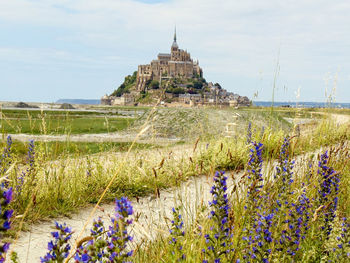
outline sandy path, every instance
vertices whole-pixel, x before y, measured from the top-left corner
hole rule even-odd
[[[331,117],[334,118],[335,122],[338,124],[344,124],[350,122],[350,117],[349,115],[341,114],[331,114]]]
[[[168,224],[171,217],[171,208],[181,204],[184,208],[183,218],[185,224],[191,224],[195,218],[199,206],[206,205],[211,198],[210,190],[212,183],[212,177],[205,176],[192,177],[191,179],[177,187],[160,191],[160,198],[150,197],[145,197],[138,200],[132,200],[134,208],[134,213],[137,219],[134,223],[131,232],[134,238],[134,245],[138,244],[141,240],[153,240],[158,234],[168,234]],[[47,243],[51,240],[50,233],[55,220],[51,221],[33,225],[29,232],[23,232],[17,243],[12,247],[18,254],[21,263],[26,262],[39,262],[41,256],[46,254]],[[77,232],[73,234],[72,243],[76,239],[77,235],[82,228],[91,211],[92,205],[71,216],[71,218],[57,218],[56,221],[61,223],[65,222]],[[108,225],[109,219],[108,214],[113,214],[114,210],[114,204],[105,204],[102,209],[97,211],[94,218],[102,217]],[[229,192],[242,175],[242,173],[235,174],[227,172]],[[301,167],[300,163],[304,163],[308,155],[297,157],[295,167]],[[268,163],[263,166],[265,171],[271,170],[275,164]],[[86,230],[84,236],[89,234]]]
[[[132,200],[136,217],[131,233],[134,238],[134,244],[138,243],[143,239],[152,240],[159,234],[167,233],[168,229],[167,226],[168,218],[171,218],[171,208],[178,204],[183,204],[187,213],[183,214],[185,223],[191,223],[199,205],[203,204],[207,204],[211,197],[209,192],[212,179],[204,176],[193,178],[188,181],[183,183],[177,188],[160,191],[160,198],[148,197],[140,198],[138,202],[136,200]],[[23,232],[16,245],[11,246],[18,254],[20,262],[40,262],[40,257],[46,254],[47,243],[51,240],[50,233],[54,222],[53,220],[49,222],[42,222],[31,227],[30,232]],[[79,232],[82,228],[93,206],[81,210],[78,214],[73,214],[71,218],[58,218],[55,220],[62,223],[65,222],[76,231],[73,236],[72,240],[75,240]],[[109,221],[108,214],[113,214],[114,208],[114,204],[107,204],[103,206],[104,213],[99,209],[93,218],[101,216],[108,225]],[[232,179],[229,184],[232,186]],[[87,231],[84,236],[89,234]]]
[[[338,124],[340,125],[345,124],[349,122],[350,122],[350,115],[344,114],[329,113],[323,112],[309,112],[312,113],[322,115],[328,116]]]
[[[52,141],[59,141],[82,142],[132,142],[135,138],[137,134],[135,133],[101,133],[99,134],[94,134],[60,135],[42,135],[20,134],[5,134],[7,135],[11,135],[12,139],[17,140],[23,142],[27,142],[30,140],[49,142]],[[168,143],[172,143],[180,140],[176,138],[153,138],[150,136],[144,136],[139,138],[136,142],[143,143],[161,144]]]

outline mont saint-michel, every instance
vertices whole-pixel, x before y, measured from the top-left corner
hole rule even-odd
[[[220,83],[207,82],[203,75],[203,70],[199,65],[199,61],[193,59],[187,50],[180,49],[177,41],[176,30],[175,30],[172,44],[170,49],[170,53],[159,53],[157,57],[148,64],[138,66],[138,70],[131,75],[126,76],[124,81],[112,94],[101,97],[101,104],[110,105],[126,105],[149,104],[154,103],[161,95],[162,99],[162,104],[168,104],[174,106],[217,105],[233,106],[244,105],[249,105],[250,101],[247,97],[243,97],[228,91],[221,87]]]

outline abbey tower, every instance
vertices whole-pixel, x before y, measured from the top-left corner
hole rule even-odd
[[[251,102],[247,97],[243,97],[223,89],[219,83],[208,82],[204,79],[202,70],[199,66],[198,60],[194,61],[188,52],[179,48],[175,29],[173,42],[170,49],[170,53],[159,53],[156,59],[145,65],[139,65],[137,71],[134,71],[132,75],[128,75],[124,78],[124,82],[112,93],[101,98],[101,104],[108,105],[152,105],[152,103],[158,103],[161,97],[161,105],[193,106],[197,105],[222,106],[248,106]]]
[[[156,80],[160,82],[174,78],[183,78],[188,79],[198,77],[202,77],[202,70],[199,66],[198,61],[193,61],[189,53],[185,50],[179,49],[177,42],[176,35],[176,28],[175,30],[173,43],[171,47],[171,53],[158,53],[158,59],[154,60],[149,64],[143,65],[138,66],[136,86],[136,91],[143,91],[146,86],[146,82],[149,80]]]

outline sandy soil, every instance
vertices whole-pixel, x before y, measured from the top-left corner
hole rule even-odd
[[[168,219],[171,218],[171,208],[178,204],[183,204],[187,213],[183,214],[185,223],[191,223],[193,219],[192,215],[196,214],[196,209],[202,204],[207,204],[211,197],[209,192],[211,185],[211,178],[203,176],[191,179],[187,182],[183,183],[178,188],[166,190],[160,192],[160,198],[151,197],[147,197],[136,200],[132,200],[136,217],[131,232],[134,238],[134,244],[139,243],[142,239],[150,240],[154,239],[158,234],[168,234]],[[11,248],[17,252],[21,263],[24,262],[40,262],[40,257],[46,254],[47,243],[51,240],[50,233],[55,220],[48,222],[44,222],[32,226],[29,232],[23,232],[16,244],[13,244]],[[68,218],[57,218],[56,221],[61,222],[65,222],[76,231],[73,236],[72,240],[74,240],[82,228],[91,211],[92,206],[84,209]],[[98,210],[94,218],[102,217],[107,224],[110,222],[108,215],[114,213],[114,204],[103,205],[103,209]],[[90,234],[86,231],[83,236]],[[230,184],[232,187],[232,179]]]
[[[156,198],[152,196],[132,200],[134,208],[135,219],[131,233],[134,238],[134,247],[143,240],[151,240],[155,238],[159,235],[168,234],[169,219],[171,218],[171,208],[177,205],[182,205],[184,208],[183,216],[185,224],[191,224],[195,218],[197,210],[200,206],[207,205],[211,197],[210,190],[212,183],[212,177],[204,176],[199,176],[182,183],[179,187],[160,191],[160,198]],[[18,254],[21,263],[26,262],[38,262],[41,256],[46,254],[47,243],[51,240],[50,233],[55,220],[62,223],[65,222],[76,231],[73,236],[72,243],[73,244],[89,215],[93,207],[91,206],[82,210],[68,218],[60,218],[47,222],[43,222],[36,224],[31,227],[30,231],[21,233],[19,240],[11,246]],[[97,210],[94,218],[102,217],[107,224],[109,221],[109,215],[114,214],[114,204],[104,204],[102,209]],[[228,190],[229,192],[241,177],[242,173],[235,174],[231,173],[227,173],[229,178],[228,183]],[[304,163],[309,154],[298,157],[295,165],[296,169],[302,169],[300,163]],[[269,163],[264,166],[264,170],[271,170],[276,163]],[[86,230],[83,237],[89,235]],[[294,170],[295,174],[298,174],[298,170]]]
[[[136,133],[102,133],[98,134],[92,134],[66,135],[41,135],[19,134],[10,134],[12,139],[17,140],[23,142],[28,142],[29,140],[42,141],[47,141],[45,142],[54,141],[59,141],[82,142],[132,142],[136,136]],[[176,138],[158,138],[146,137],[144,136],[137,140],[137,142],[144,143],[162,144],[167,143],[176,142],[180,140]]]
[[[349,115],[339,114],[331,114],[332,118],[334,118],[335,122],[338,124],[344,124],[350,122],[350,117]]]
[[[323,112],[310,112],[316,114],[330,116],[330,118],[334,120],[336,123],[340,125],[343,124],[350,122],[350,115],[344,114],[329,113]]]

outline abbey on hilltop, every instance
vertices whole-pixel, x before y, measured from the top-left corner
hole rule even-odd
[[[188,52],[179,48],[177,43],[176,30],[175,28],[173,42],[170,49],[170,53],[159,53],[156,59],[145,65],[139,65],[137,70],[131,75],[126,76],[123,83],[110,95],[106,95],[101,98],[101,104],[108,105],[123,105],[154,104],[161,96],[163,105],[174,106],[214,105],[238,106],[243,105],[249,105],[250,101],[247,97],[243,97],[223,89],[220,84],[211,82],[207,83],[203,76],[203,72],[199,65],[198,60],[193,60]]]
[[[190,79],[194,78],[202,77],[202,69],[199,67],[198,60],[194,62],[189,53],[185,50],[179,49],[176,38],[176,28],[175,30],[173,43],[171,47],[171,53],[158,53],[158,59],[154,60],[149,64],[143,65],[138,65],[137,78],[137,82],[136,86],[138,91],[141,91],[145,89],[148,80],[165,81],[174,78],[181,78]]]

